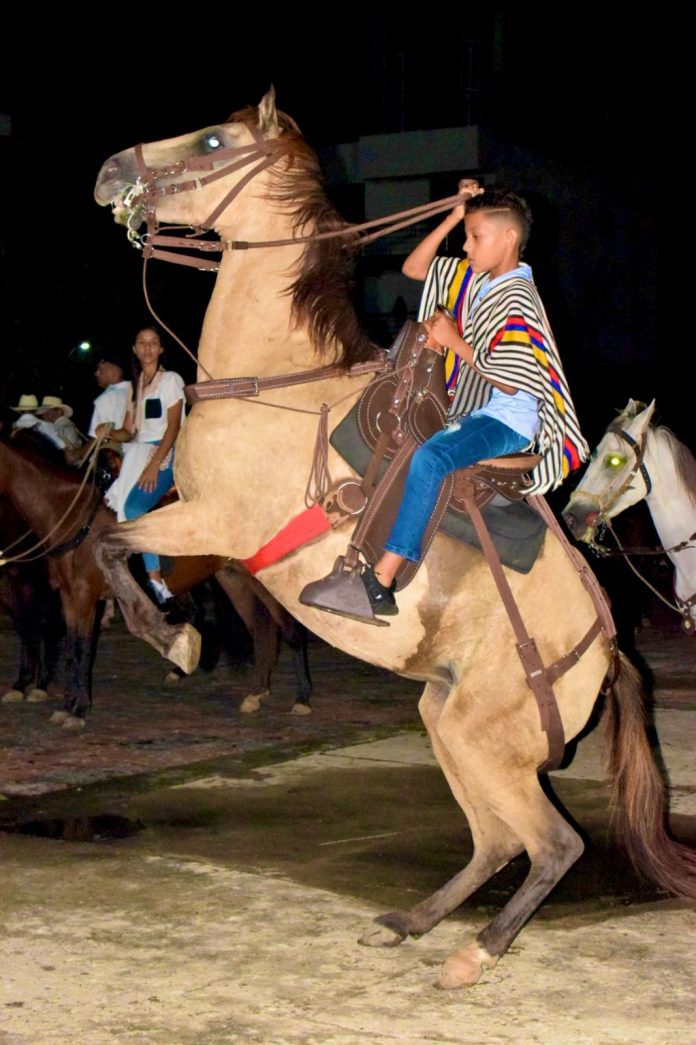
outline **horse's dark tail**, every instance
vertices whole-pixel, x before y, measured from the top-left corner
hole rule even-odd
[[[608,740],[613,824],[637,871],[675,896],[696,899],[696,851],[670,837],[665,826],[668,802],[666,788],[648,739],[643,683],[638,671],[625,656],[621,655],[622,668],[618,678],[608,692],[605,725]]]

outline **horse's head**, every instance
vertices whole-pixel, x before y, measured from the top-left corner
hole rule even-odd
[[[259,339],[261,322],[267,344],[272,342],[267,332],[289,328],[297,338],[293,346],[295,365],[301,356],[304,333],[310,350],[321,358],[347,367],[375,356],[377,350],[360,327],[350,297],[352,261],[359,242],[323,193],[319,162],[292,119],[277,109],[272,88],[257,105],[234,113],[227,122],[172,139],[137,146],[111,157],[101,168],[94,195],[100,205],[111,204],[116,221],[127,226],[130,241],[142,248],[145,260],[153,257],[209,269],[233,271],[237,289],[217,286],[222,307],[232,316],[239,341]],[[229,367],[229,360],[217,360],[226,342],[211,335],[215,354],[214,366]],[[159,223],[190,227],[193,234],[169,236]],[[174,252],[222,252],[223,262]],[[219,233],[221,243],[198,234],[209,228]],[[143,222],[148,223],[145,236],[137,232]],[[234,256],[236,261],[225,267],[225,261]]]
[[[654,401],[647,407],[630,399],[628,405],[609,427],[594,452],[583,477],[562,513],[564,520],[576,539],[592,544],[598,527],[605,521],[616,516],[629,506],[638,502],[649,493],[650,483],[643,461],[646,441],[654,408]]]
[[[100,171],[95,188],[95,199],[101,205],[112,205],[116,222],[127,226],[133,233],[145,221],[168,222],[202,228],[223,228],[230,219],[228,208],[237,195],[283,155],[292,154],[303,140],[293,119],[276,110],[274,92],[272,87],[257,107],[250,107],[233,114],[227,122],[174,138],[130,148],[109,158]]]

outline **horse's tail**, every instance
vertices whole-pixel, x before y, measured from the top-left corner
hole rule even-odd
[[[621,654],[621,671],[608,693],[605,727],[608,739],[613,824],[637,871],[674,895],[687,898],[696,898],[696,851],[672,839],[667,832],[666,821],[668,802],[666,788],[648,739],[643,683],[638,671],[625,656]]]

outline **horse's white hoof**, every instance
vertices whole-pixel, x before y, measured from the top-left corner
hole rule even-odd
[[[77,731],[85,728],[86,724],[85,719],[75,716],[69,715],[62,724],[62,728],[65,730]]]
[[[395,947],[399,945],[403,942],[404,938],[401,934],[386,926],[376,925],[372,925],[364,935],[359,938],[358,942],[360,945],[372,947]]]
[[[56,710],[51,716],[49,720],[52,724],[62,725],[70,716],[68,712],[63,710]]]
[[[309,705],[298,702],[293,705],[290,713],[294,715],[301,716],[306,716],[312,714],[312,710]]]
[[[467,947],[449,956],[443,965],[437,986],[444,989],[453,989],[473,985],[478,982],[486,969],[491,969],[497,964],[498,958],[491,955],[477,944],[473,943]]]
[[[2,697],[0,702],[7,703],[13,703],[25,701],[25,695],[23,691],[16,689],[9,689]]]
[[[183,677],[184,677],[175,670],[170,670],[165,677],[165,684],[170,685],[175,685],[181,682]]]
[[[34,703],[41,703],[48,700],[48,692],[42,688],[34,687],[28,694],[26,698],[27,702]]]
[[[166,653],[167,658],[187,674],[191,674],[197,666],[200,658],[201,646],[201,635],[191,624],[184,624]]]
[[[257,694],[250,694],[245,697],[240,706],[239,711],[244,714],[252,714],[259,711],[261,707],[263,699],[270,696],[270,692],[268,689]]]

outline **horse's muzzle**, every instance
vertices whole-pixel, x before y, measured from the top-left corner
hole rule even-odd
[[[575,539],[587,543],[591,541],[601,520],[601,516],[595,505],[578,500],[568,504],[561,514],[564,521]]]
[[[95,185],[94,196],[97,203],[103,206],[113,203],[127,187],[135,183],[138,175],[136,164],[131,150],[127,150],[108,159],[103,165],[100,171]]]

